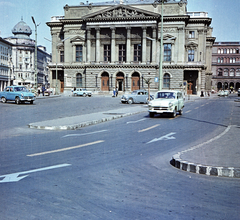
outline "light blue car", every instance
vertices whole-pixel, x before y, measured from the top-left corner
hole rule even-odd
[[[87,89],[78,88],[77,87],[75,91],[73,91],[73,96],[82,96],[86,97],[87,96],[91,97],[92,96],[92,92],[90,91],[85,90]]]
[[[36,100],[35,94],[31,92],[24,86],[8,86],[3,90],[5,91],[0,92],[0,97],[2,102],[5,103],[8,101],[15,101],[16,105],[17,104],[28,102],[31,104]]]

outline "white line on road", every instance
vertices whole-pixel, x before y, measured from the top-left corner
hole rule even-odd
[[[184,113],[188,113],[192,111],[190,110],[189,110]]]
[[[70,164],[59,164],[61,165],[56,165],[42,168],[26,171],[16,173],[8,174],[0,176],[0,178],[3,178],[4,176],[4,179],[0,180],[0,183],[12,182],[16,182],[28,176],[28,175],[23,176],[19,177],[18,176],[20,175],[27,174],[31,173],[36,172],[47,170],[53,169],[60,168],[72,165]]]
[[[99,130],[101,131],[97,131],[83,134],[71,134],[63,136],[62,138],[71,137],[79,136],[90,135],[103,132],[106,132],[108,130]]]
[[[156,138],[148,142],[147,144],[158,141],[162,140],[166,140],[177,139],[171,135],[177,134],[174,132],[172,132],[168,134],[159,138]]]
[[[161,124],[157,124],[153,126],[142,130],[137,131],[140,133],[141,132],[147,131],[156,127],[160,125]]]
[[[79,148],[92,145],[104,142],[104,140],[100,140],[98,141],[92,142],[76,146],[64,148],[50,151],[43,152],[27,155],[27,156],[31,157],[35,156],[39,156],[47,154],[55,153],[65,151]]]
[[[142,119],[135,121],[130,121],[126,123],[128,124],[135,123],[146,120],[147,119]]]

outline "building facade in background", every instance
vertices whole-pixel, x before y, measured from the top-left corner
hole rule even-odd
[[[12,54],[12,44],[5,40],[0,37],[0,91],[4,91],[2,90],[7,86],[11,85],[12,82],[14,78],[13,77],[13,73]]]
[[[12,47],[12,53],[11,66],[13,78],[11,83],[15,85],[25,85],[29,87],[29,88],[34,87],[35,81],[34,82],[35,64],[35,40],[31,39],[30,36],[32,32],[31,28],[22,20],[16,24],[12,30],[13,36],[5,38],[5,40],[11,43]],[[37,82],[38,86],[43,85],[47,86],[50,85],[49,78],[49,71],[47,66],[51,61],[51,55],[46,52],[46,48],[42,46],[38,46],[37,51]]]
[[[213,73],[212,82],[212,88],[215,90],[227,89],[230,90],[238,90],[239,87],[240,89],[240,42],[215,42],[213,46],[212,55],[212,69]]]
[[[52,50],[53,62],[49,64],[51,73],[52,85],[55,86],[57,77],[57,87],[61,89],[61,92],[69,91],[74,87],[81,87],[89,89],[93,91],[104,91],[108,92],[117,87],[120,92],[130,91],[143,88],[147,88],[144,79],[151,79],[150,90],[157,92],[160,80],[163,89],[185,89],[188,94],[199,94],[203,91],[211,89],[212,65],[212,46],[215,40],[212,36],[211,19],[206,12],[187,12],[187,1],[183,0],[177,1],[169,0],[164,3],[163,16],[161,13],[161,3],[145,1],[128,1],[124,3],[121,1],[115,1],[111,3],[81,3],[75,6],[64,5],[64,16],[53,16],[50,22],[46,23],[50,27],[52,38]],[[163,71],[159,81],[160,51],[160,40],[163,40]],[[161,15],[163,17],[163,39],[161,39]]]

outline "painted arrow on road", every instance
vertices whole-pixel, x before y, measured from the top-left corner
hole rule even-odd
[[[53,169],[60,168],[72,165],[70,164],[61,164],[59,165],[51,166],[37,169],[26,171],[10,174],[8,174],[0,176],[0,179],[3,178],[0,182],[1,183],[12,182],[16,182],[28,176],[28,175],[18,177],[20,176],[18,175],[22,175],[36,172],[47,170]]]
[[[171,135],[177,134],[174,132],[172,132],[168,134],[159,138],[156,138],[148,142],[147,144],[158,141],[162,140],[166,140],[177,139]]]

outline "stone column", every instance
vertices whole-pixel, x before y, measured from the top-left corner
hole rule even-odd
[[[111,37],[111,63],[114,63],[116,61],[115,52],[115,47],[116,49],[115,42],[115,30],[116,28],[115,27],[111,27],[111,32],[112,30]]]
[[[126,56],[126,62],[129,63],[131,62],[131,27],[126,27],[127,31],[127,43],[126,47],[128,48],[126,48],[127,52],[126,54],[127,58]]]
[[[91,34],[90,36],[91,30],[91,28],[87,28],[87,57],[86,55],[88,64],[91,60],[91,42],[90,38]]]
[[[96,28],[95,31],[96,29],[96,62],[99,63],[100,61],[100,28]]]
[[[156,54],[157,56],[156,49],[157,46],[156,41],[156,27],[152,27],[152,39],[153,37],[152,44],[152,62],[155,63],[156,63]]]
[[[146,31],[147,27],[142,27],[143,31],[142,38],[142,62],[145,63],[146,63],[146,52],[147,54],[146,47]]]

